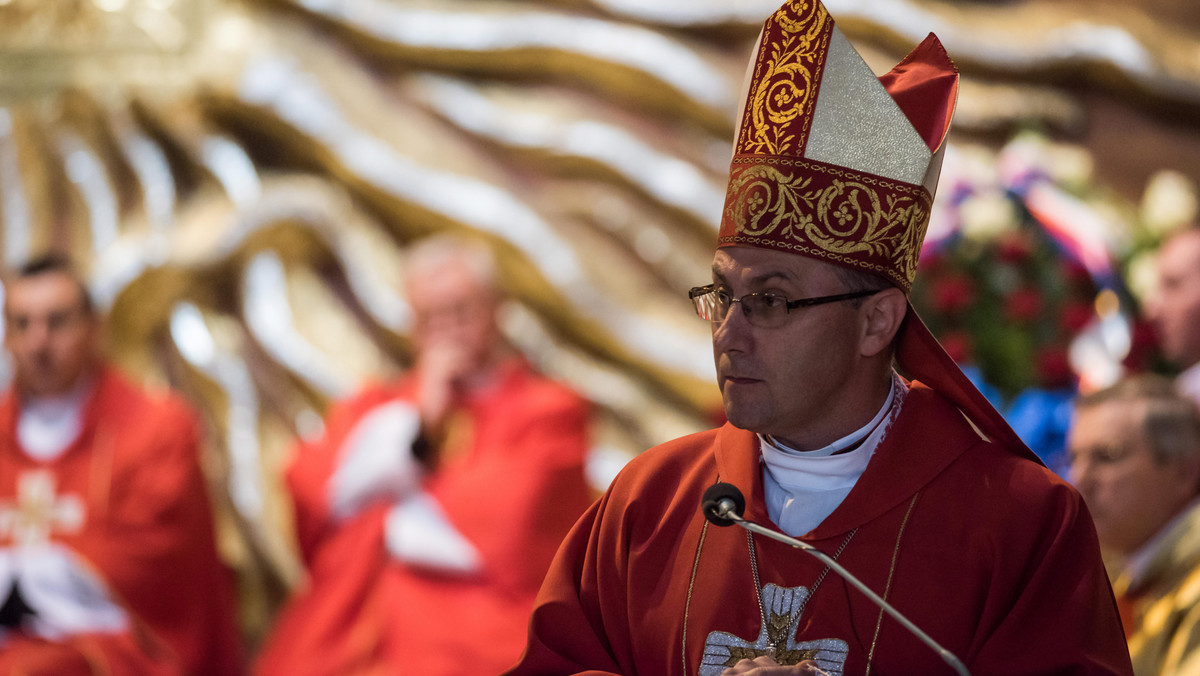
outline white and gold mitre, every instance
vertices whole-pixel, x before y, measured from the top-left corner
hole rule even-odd
[[[931,35],[888,74],[877,78],[817,0],[795,0],[784,5],[768,19],[758,41],[740,121],[717,246],[756,246],[783,250],[878,274],[908,292],[911,287],[940,169],[940,152],[953,114],[959,74],[935,36]]]

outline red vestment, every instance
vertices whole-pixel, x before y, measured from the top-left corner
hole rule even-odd
[[[0,648],[0,673],[28,673],[133,675],[179,673],[209,676],[241,673],[240,650],[233,601],[232,577],[218,559],[205,480],[199,466],[197,424],[193,414],[178,397],[150,397],[111,370],[102,370],[85,406],[80,434],[63,453],[48,461],[35,460],[19,448],[16,431],[20,403],[11,391],[0,402],[0,508],[19,514],[14,526],[0,533],[0,548],[18,547],[20,539],[42,539],[71,549],[101,577],[116,602],[130,615],[132,629],[125,633],[76,635],[58,644],[16,635]],[[66,500],[83,507],[69,523],[29,502],[28,477],[52,488],[53,503],[42,506],[51,510]]]
[[[934,653],[832,571],[818,584],[825,565],[805,553],[755,535],[759,584],[755,581],[746,531],[709,525],[698,510],[701,493],[718,480],[733,483],[747,496],[746,518],[775,528],[764,506],[759,441],[754,433],[727,426],[666,443],[635,458],[570,533],[550,570],[534,610],[526,653],[511,675],[614,674],[654,676],[717,674],[741,657],[754,657],[766,638],[782,639],[791,658],[813,658],[832,674],[879,674],[945,674],[954,672]],[[980,437],[946,399],[915,382],[894,425],[845,502],[803,539],[831,556],[844,546],[838,561],[964,662],[972,674],[1131,673],[1118,616],[1101,560],[1092,521],[1078,493],[1042,466]]]
[[[336,522],[330,512],[328,484],[337,467],[343,443],[361,418],[387,401],[414,401],[416,381],[410,377],[393,386],[371,388],[333,411],[323,440],[300,449],[287,477],[295,500],[297,526],[302,553],[309,570],[309,582],[283,611],[255,670],[262,675],[391,673],[429,676],[495,674],[514,662],[523,647],[528,617],[545,572],[561,540],[591,500],[582,470],[587,446],[587,407],[575,393],[530,371],[523,362],[513,361],[503,367],[500,383],[461,405],[471,431],[462,453],[438,463],[436,470],[424,478],[422,488],[441,505],[451,524],[479,550],[483,570],[474,574],[450,575],[397,562],[384,547],[384,519],[389,505],[380,500],[346,521]]]

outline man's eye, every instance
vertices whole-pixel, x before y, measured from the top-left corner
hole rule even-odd
[[[784,307],[786,304],[786,298],[773,294],[764,294],[760,296],[760,301],[764,309],[772,310]]]

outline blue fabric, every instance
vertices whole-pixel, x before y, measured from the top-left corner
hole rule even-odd
[[[1016,432],[1050,469],[1065,477],[1069,466],[1066,444],[1076,392],[1072,387],[1052,390],[1030,389],[1022,392],[1015,397],[1005,412],[1005,417]]]
[[[1072,388],[1046,390],[1034,388],[1023,391],[1013,398],[1011,402],[1006,402],[999,390],[986,382],[978,368],[972,365],[962,365],[962,370],[968,378],[1004,417],[1017,434],[1050,469],[1065,478],[1069,467],[1069,460],[1066,450],[1066,442],[1073,410],[1073,402],[1078,393]]]

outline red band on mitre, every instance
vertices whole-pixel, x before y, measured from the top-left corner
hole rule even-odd
[[[916,270],[917,258],[927,225],[932,198],[922,186],[916,186],[816,161],[784,157],[736,156],[732,164],[730,181],[717,246],[743,245],[778,249],[870,272],[887,279],[907,293]]]

